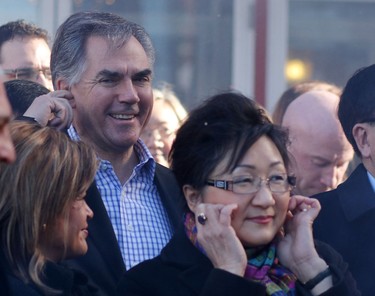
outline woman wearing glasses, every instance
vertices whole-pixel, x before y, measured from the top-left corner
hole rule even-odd
[[[237,93],[224,93],[213,97],[194,110],[178,132],[170,154],[171,166],[185,195],[186,213],[181,227],[158,257],[140,264],[126,273],[119,286],[119,295],[358,295],[354,281],[348,271],[347,265],[333,249],[322,243],[314,242],[311,227],[320,209],[319,201],[300,196],[289,196],[296,179],[288,174],[287,134],[280,128],[272,124],[262,109],[249,99]]]

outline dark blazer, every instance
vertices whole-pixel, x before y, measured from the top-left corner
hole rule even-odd
[[[113,296],[119,280],[126,269],[112,225],[99,192],[95,184],[92,184],[87,193],[86,200],[88,204],[94,212],[94,218],[89,221],[89,225],[88,250],[87,254],[74,260],[67,261],[67,264],[85,273],[90,279],[92,284],[96,285],[100,290],[100,295],[108,295]],[[172,172],[168,169],[156,163],[156,169],[154,181],[156,185],[163,204],[167,212],[174,230],[182,218],[182,203],[180,203],[183,199],[181,190]]]
[[[96,287],[89,286],[87,277],[83,274],[74,270],[69,269],[62,265],[50,262],[47,262],[44,269],[41,277],[43,282],[50,287],[61,292],[59,295],[64,296],[98,296]],[[1,277],[0,284],[0,295],[5,296],[36,296],[47,295],[39,289],[35,284],[31,283],[27,284],[13,274],[8,263],[5,259],[4,255],[0,254],[0,263],[1,261],[0,270]]]
[[[375,194],[368,179],[367,172],[364,166],[361,163],[353,172],[345,182],[340,185],[334,190],[313,196],[320,201],[322,208],[320,213],[314,223],[314,237],[328,243],[338,251],[349,265],[349,269],[356,280],[358,288],[364,296],[371,296],[375,295],[375,282],[372,269],[375,265]]]
[[[246,279],[220,269],[214,268],[208,258],[204,255],[190,242],[185,234],[183,227],[181,227],[164,249],[159,256],[153,259],[145,261],[134,267],[125,273],[119,284],[117,296],[180,296],[195,295],[206,296],[210,295],[214,296],[234,295],[238,296],[242,295],[246,296],[253,295],[261,296],[266,294],[265,287],[258,283]],[[319,255],[329,264],[333,274],[334,287],[328,291],[323,295],[342,296],[352,296],[359,295],[352,277],[347,268],[347,264],[342,260],[341,256],[326,244],[317,242],[316,245]],[[297,292],[296,295],[311,295],[310,291],[306,290],[298,281],[296,287]]]

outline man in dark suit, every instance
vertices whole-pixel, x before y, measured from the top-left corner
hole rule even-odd
[[[89,143],[96,150],[100,163],[94,183],[87,192],[86,201],[94,212],[94,218],[89,222],[88,253],[81,258],[66,263],[83,271],[100,290],[100,295],[114,295],[118,280],[126,270],[147,259],[155,257],[170,239],[182,215],[182,211],[176,201],[181,200],[178,196],[181,192],[171,171],[155,162],[147,148],[138,137],[148,120],[153,106],[152,85],[154,51],[150,38],[142,27],[113,14],[97,12],[80,12],[70,16],[58,29],[52,50],[51,61],[51,68],[54,86],[57,91],[48,95],[68,98],[73,110],[73,121],[67,132],[71,138]]]
[[[341,253],[345,261],[349,262],[349,268],[357,282],[359,289],[364,296],[374,295],[375,287],[372,270],[375,265],[375,157],[375,65],[371,65],[356,72],[348,81],[341,96],[338,111],[338,116],[346,136],[353,147],[357,155],[361,158],[362,162],[354,171],[345,182],[340,185],[334,190],[313,196],[321,202],[322,209],[314,224],[314,237],[330,244]]]

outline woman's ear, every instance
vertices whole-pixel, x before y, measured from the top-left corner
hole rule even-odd
[[[195,213],[195,210],[196,206],[202,202],[201,197],[201,192],[194,188],[190,185],[184,185],[183,188],[183,192],[187,203],[190,210]]]
[[[352,133],[362,157],[365,158],[369,157],[371,153],[371,146],[368,137],[368,132],[367,127],[368,127],[366,123],[359,123],[355,124],[352,130]]]

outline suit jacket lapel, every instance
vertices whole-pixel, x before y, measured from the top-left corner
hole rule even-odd
[[[360,164],[353,172],[345,182],[340,185],[337,189],[339,196],[340,201],[343,208],[346,218],[350,221],[354,220],[368,211],[375,208],[375,194],[373,189],[368,179],[367,172],[363,164]]]
[[[100,194],[94,181],[87,192],[86,202],[94,212],[94,218],[89,221],[89,232],[90,234],[88,240],[99,252],[107,263],[113,273],[117,276],[122,274],[126,269],[118,243],[110,220]],[[182,206],[178,206],[180,200],[183,199],[181,191],[173,174],[170,170],[158,164],[156,166],[155,181],[161,199],[165,207],[174,230],[182,219]]]
[[[155,179],[155,183],[157,187],[161,200],[167,212],[170,221],[174,230],[176,230],[178,225],[182,221],[184,204],[185,204],[185,200],[182,194],[182,192],[171,170],[168,169],[156,163]]]
[[[87,193],[87,203],[94,212],[94,218],[89,221],[89,238],[94,246],[98,249],[99,252],[107,263],[113,273],[117,277],[126,271],[122,256],[111,222],[109,218],[100,194],[96,186],[96,182],[93,182],[90,187]]]

